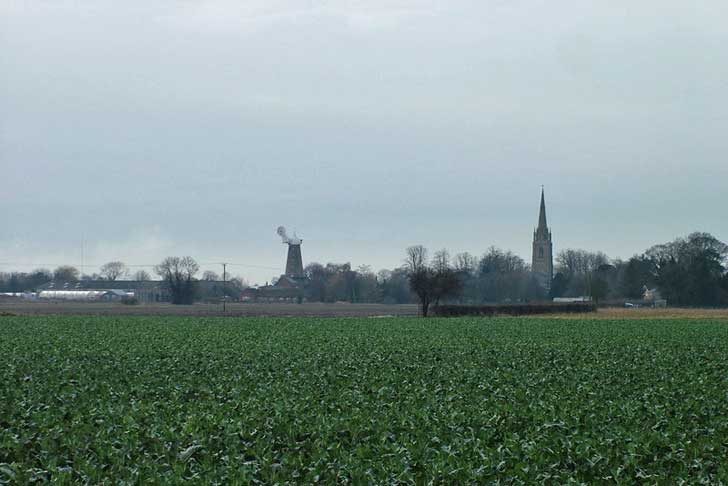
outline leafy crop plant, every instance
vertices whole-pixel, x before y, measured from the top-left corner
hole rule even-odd
[[[382,319],[111,317],[50,317],[0,317],[0,482],[26,484],[32,481],[102,484],[181,483],[209,484],[340,483],[358,484],[579,483],[719,484],[728,482],[728,321],[716,319],[594,320],[528,318]]]

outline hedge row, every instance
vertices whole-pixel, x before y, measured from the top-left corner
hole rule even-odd
[[[433,308],[433,315],[441,317],[474,316],[483,316],[506,315],[516,316],[540,314],[565,313],[584,313],[596,311],[596,306],[590,302],[580,302],[576,303],[541,303],[519,304],[467,305],[441,305]]]

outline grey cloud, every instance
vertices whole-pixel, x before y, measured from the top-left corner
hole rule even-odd
[[[334,2],[307,9],[297,2],[128,2],[3,4],[0,29],[0,150],[2,219],[5,258],[28,261],[41,254],[73,255],[81,232],[97,239],[99,259],[140,258],[134,247],[145,247],[151,259],[168,253],[194,251],[200,259],[222,257],[271,266],[283,265],[274,230],[279,223],[295,226],[304,237],[304,258],[392,266],[400,263],[402,248],[412,242],[479,253],[494,243],[528,256],[540,185],[544,183],[557,247],[582,246],[625,257],[651,244],[701,228],[728,240],[722,205],[728,177],[725,104],[728,69],[724,2],[543,2],[369,2],[344,6]],[[151,231],[170,246],[144,246],[136,235]],[[269,272],[250,270],[253,281],[270,278]]]

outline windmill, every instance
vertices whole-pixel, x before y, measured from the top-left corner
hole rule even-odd
[[[296,279],[304,279],[303,265],[301,251],[301,247],[302,241],[294,232],[293,237],[288,237],[285,227],[279,226],[277,229],[277,234],[282,238],[282,243],[288,245],[288,249],[285,273],[285,276]]]

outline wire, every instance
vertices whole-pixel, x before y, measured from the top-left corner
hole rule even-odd
[[[41,267],[46,266],[53,267],[64,266],[68,265],[80,268],[99,268],[104,264],[69,264],[68,262],[60,263],[56,263],[22,262],[0,262],[0,266],[33,267]],[[233,263],[225,262],[227,265],[263,269],[280,271],[280,267],[273,267],[258,265],[254,265],[242,263]],[[159,264],[125,264],[126,267],[137,268],[137,267],[148,268],[153,268]],[[200,262],[197,264],[206,266],[215,265],[220,265],[223,263],[218,261],[219,262]]]
[[[232,266],[238,266],[254,268],[274,270],[280,270],[280,267],[271,267],[267,266],[255,265],[240,263],[236,263],[224,262],[226,264]],[[207,262],[209,263],[200,263],[200,265],[221,265],[223,262],[219,262],[211,263]]]

